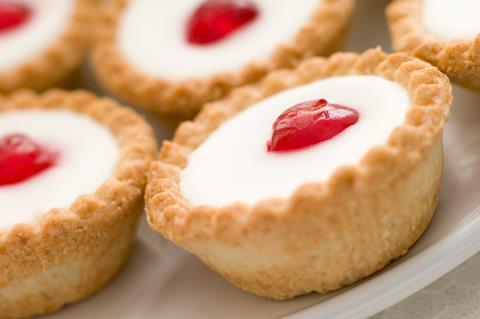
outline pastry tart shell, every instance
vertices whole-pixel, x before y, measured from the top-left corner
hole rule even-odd
[[[119,144],[119,160],[112,176],[107,180],[92,194],[80,195],[69,208],[56,208],[46,212],[41,219],[27,224],[17,224],[11,228],[0,232],[0,318],[18,318],[47,313],[58,309],[64,305],[82,299],[105,285],[118,271],[126,259],[135,236],[137,223],[143,207],[143,196],[147,169],[155,155],[156,147],[152,129],[134,112],[109,99],[101,99],[82,91],[68,93],[58,90],[51,90],[39,96],[31,91],[19,91],[8,97],[0,98],[0,112],[33,108],[38,109],[56,109],[61,108],[89,116],[110,130]]]
[[[120,17],[128,4],[128,0],[114,0],[108,2],[104,7],[103,14],[99,26],[92,60],[94,69],[101,84],[108,90],[132,103],[160,114],[177,114],[187,117],[191,117],[198,112],[204,103],[224,97],[235,87],[257,81],[270,71],[281,68],[296,66],[303,58],[319,55],[327,56],[341,48],[356,0],[325,0],[313,14],[311,19],[300,29],[292,40],[277,45],[269,56],[252,61],[238,70],[222,72],[202,77],[194,77],[176,81],[171,81],[139,72],[125,59],[117,45],[117,33]]]
[[[466,40],[458,40],[452,41],[444,40],[428,32],[421,21],[422,0],[395,0],[387,7],[387,15],[394,48],[398,51],[403,51],[422,59],[438,67],[441,71],[449,76],[453,81],[475,90],[480,91],[480,33],[474,38]]]
[[[93,24],[95,20],[97,4],[95,0],[76,0],[74,11],[70,22],[59,38],[40,54],[32,57],[21,65],[9,71],[0,71],[0,94],[10,93],[18,89],[32,89],[37,91],[41,91],[56,85],[62,85],[70,80],[71,75],[75,72],[84,58],[88,47]]]
[[[194,254],[236,286],[258,295],[276,299],[285,299],[313,292],[324,293],[338,289],[372,274],[407,252],[428,226],[436,207],[443,160],[442,143],[442,130],[449,115],[452,98],[449,80],[433,66],[404,54],[387,55],[376,48],[362,54],[338,53],[327,59],[313,58],[301,63],[297,69],[275,71],[258,84],[238,88],[226,99],[207,104],[193,122],[184,122],[178,129],[172,142],[164,142],[159,160],[152,165],[146,192],[147,217],[151,227],[165,237]],[[238,203],[223,207],[195,206],[182,197],[179,182],[181,170],[188,164],[188,155],[225,121],[250,105],[284,90],[324,78],[351,74],[378,75],[397,82],[406,89],[412,104],[402,125],[395,129],[386,144],[373,147],[357,165],[339,167],[327,181],[302,185],[288,198],[267,198],[253,205]],[[199,187],[209,181],[198,181]]]

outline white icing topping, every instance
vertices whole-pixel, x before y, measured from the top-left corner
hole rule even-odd
[[[49,111],[35,111],[12,111],[0,113],[0,138],[13,133],[22,133],[27,135],[36,142],[60,153],[59,161],[52,167],[31,178],[17,184],[0,186],[0,229],[10,227],[17,223],[33,221],[52,208],[68,208],[78,196],[94,193],[100,184],[111,176],[115,167],[120,152],[117,143],[111,132],[90,118],[70,111],[55,110]]]
[[[195,9],[203,0],[131,0],[121,20],[118,39],[120,48],[126,58],[135,68],[144,73],[172,80],[177,80],[190,77],[204,76],[223,71],[234,71],[257,59],[266,57],[280,44],[293,38],[303,25],[307,23],[316,7],[321,5],[322,0],[280,1],[276,0],[255,0],[260,12],[256,20],[241,30],[218,42],[208,46],[192,46],[185,41],[185,32],[187,21]]]
[[[480,1],[476,0],[423,0],[423,7],[422,14],[423,22],[427,30],[437,36],[447,40],[469,39],[477,36],[480,32],[480,21],[479,17],[480,7]]]
[[[405,90],[398,84],[377,76],[346,76],[326,79],[286,91],[264,100],[240,113],[222,125],[190,155],[188,164],[181,174],[181,191],[184,197],[195,205],[208,204],[218,206],[228,205],[238,201],[251,204],[267,198],[286,198],[304,183],[326,181],[338,167],[358,163],[373,146],[385,144],[395,127],[403,123],[410,101]],[[361,112],[359,121],[332,139],[303,150],[285,153],[267,153],[266,144],[272,133],[272,126],[278,116],[288,108],[299,103],[320,98],[324,98],[331,103],[352,107]]]
[[[65,30],[70,20],[74,10],[75,0],[16,0],[13,2],[25,4],[33,9],[31,18],[23,25],[14,30],[0,34],[0,71],[7,71],[15,68],[21,65],[30,59],[42,53],[52,45],[61,35]]]

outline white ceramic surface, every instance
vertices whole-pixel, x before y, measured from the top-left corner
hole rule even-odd
[[[122,319],[153,318],[276,318],[283,317],[296,318],[357,319],[366,318],[400,301],[436,280],[433,295],[432,288],[422,290],[409,299],[377,316],[382,319],[403,319],[434,318],[433,301],[438,295],[446,295],[452,286],[445,282],[450,276],[438,279],[480,250],[480,187],[480,95],[463,89],[456,88],[454,110],[445,137],[446,154],[445,171],[442,187],[440,207],[428,231],[408,254],[378,274],[347,289],[325,296],[311,295],[284,302],[270,301],[250,295],[230,285],[192,256],[160,239],[143,224],[132,257],[122,272],[108,287],[82,303],[68,307],[57,314],[45,318],[52,319],[114,318]],[[349,49],[359,51],[380,44],[389,49],[387,31],[382,12],[387,0],[359,0],[359,7],[351,34]],[[479,318],[480,312],[459,316],[436,312],[435,318]],[[459,271],[476,271],[478,263],[470,262]],[[474,286],[473,291],[480,292],[480,282],[470,280]],[[461,309],[450,308],[449,313],[462,314]],[[480,277],[473,272],[472,278]],[[456,301],[464,299],[458,295]],[[405,312],[400,309],[412,309]],[[421,299],[424,303],[415,302]]]

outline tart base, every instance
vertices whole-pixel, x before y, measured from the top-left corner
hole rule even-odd
[[[43,255],[55,254],[58,260],[52,265],[29,268],[24,269],[24,276],[0,286],[0,318],[22,318],[54,312],[64,306],[87,297],[107,284],[119,270],[126,260],[135,237],[139,216],[142,210],[140,204],[130,211],[126,211],[112,219],[98,220],[93,220],[66,228],[61,230],[75,235],[73,238],[62,241],[56,241],[55,245],[47,246],[48,251],[43,251],[42,247],[37,247],[35,251],[37,258],[43,259]],[[92,227],[96,232],[91,232]]]
[[[258,240],[238,245],[225,245],[219,242],[194,242],[182,243],[183,247],[197,255],[204,263],[217,272],[234,285],[259,296],[282,300],[313,292],[326,293],[342,288],[374,273],[406,253],[428,227],[437,205],[443,158],[442,144],[440,139],[426,161],[415,170],[386,187],[379,189],[362,198],[357,198],[344,202],[340,199],[331,207],[325,207],[321,209],[334,209],[341,215],[351,223],[326,226],[322,217],[309,219],[308,224],[316,225],[308,230],[305,224],[293,225],[288,229],[292,237],[300,238],[307,233],[321,232],[331,236],[321,236],[314,247],[277,247],[270,242],[260,244],[262,233],[256,235]],[[316,206],[304,207],[305,210],[314,210]],[[402,205],[393,205],[391,198],[396,198],[395,204],[402,203]],[[273,225],[270,227],[283,227],[280,225]],[[364,215],[359,220],[358,215]],[[337,234],[343,234],[340,238]]]

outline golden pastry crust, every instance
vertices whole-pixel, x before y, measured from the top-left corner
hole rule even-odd
[[[0,98],[0,112],[22,109],[52,109],[61,108],[87,115],[106,127],[112,132],[119,144],[120,154],[114,174],[99,187],[94,194],[80,195],[69,208],[55,208],[45,213],[40,220],[25,224],[18,224],[7,230],[0,231],[0,318],[13,318],[26,317],[53,311],[67,304],[85,297],[106,284],[118,270],[126,258],[135,235],[138,218],[142,210],[143,194],[148,167],[156,152],[156,147],[153,131],[143,120],[130,109],[119,107],[117,103],[109,99],[101,99],[87,92],[79,91],[68,93],[58,90],[52,90],[40,95],[27,91],[18,92],[9,97]]]
[[[421,18],[422,0],[395,0],[387,7],[387,15],[394,48],[398,51],[404,51],[433,64],[450,77],[452,80],[472,89],[480,90],[480,33],[474,38],[467,40],[462,40],[450,41],[444,40],[428,32],[425,28]]]
[[[191,78],[174,82],[144,74],[139,72],[124,58],[117,45],[117,30],[121,16],[129,0],[113,0],[106,5],[100,25],[93,56],[93,63],[98,79],[108,89],[131,102],[161,114],[180,114],[190,117],[199,111],[201,106],[205,103],[225,96],[231,89],[240,85],[257,81],[267,73],[275,69],[296,66],[303,58],[319,55],[328,55],[338,50],[341,46],[356,0],[323,0],[323,4],[315,11],[310,21],[300,30],[292,41],[279,44],[268,57],[253,61],[238,71],[217,73],[206,77]]]
[[[297,69],[275,71],[258,84],[236,89],[227,99],[207,104],[194,122],[184,122],[176,132],[173,142],[164,142],[160,158],[150,169],[146,193],[147,218],[150,226],[168,239],[198,256],[208,265],[237,286],[261,296],[278,299],[284,299],[315,291],[322,293],[337,289],[371,274],[405,253],[426,228],[435,209],[443,159],[441,133],[449,114],[452,97],[448,79],[431,65],[403,54],[386,55],[379,50],[371,50],[360,55],[345,53],[336,54],[328,59],[312,58],[302,63]],[[324,182],[306,184],[300,187],[288,198],[265,199],[252,206],[239,203],[224,207],[194,206],[182,197],[179,182],[181,170],[187,165],[189,154],[226,120],[249,106],[278,92],[323,78],[352,74],[373,74],[395,81],[406,89],[412,103],[403,125],[395,129],[386,145],[373,147],[358,164],[339,168]]]
[[[58,84],[66,79],[80,64],[85,56],[87,49],[93,23],[95,19],[96,7],[97,5],[96,0],[77,0],[71,21],[61,36],[45,50],[40,54],[32,57],[20,66],[16,67],[9,71],[0,71],[0,94],[9,93],[22,88],[40,91]]]

